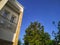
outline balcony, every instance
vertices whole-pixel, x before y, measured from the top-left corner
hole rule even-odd
[[[17,24],[13,22],[13,23],[7,18],[3,16],[0,14],[0,30],[8,30],[14,33],[15,33]]]

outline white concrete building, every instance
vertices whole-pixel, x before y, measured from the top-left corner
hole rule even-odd
[[[19,33],[22,19],[23,11],[24,8],[23,7],[17,0],[0,0],[0,45],[17,45]]]

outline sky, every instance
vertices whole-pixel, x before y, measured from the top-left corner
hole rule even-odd
[[[57,28],[55,27],[54,26],[52,23],[54,20],[56,22],[56,26],[57,24],[60,19],[60,0],[18,0],[18,2],[20,2],[24,7],[24,11],[23,16],[22,23],[20,31],[19,40],[21,40],[23,43],[23,40],[25,33],[26,28],[30,25],[31,22],[38,21],[39,22],[44,26],[45,32],[47,32],[51,35],[51,39],[53,39],[52,33],[53,29],[56,33],[57,32]]]

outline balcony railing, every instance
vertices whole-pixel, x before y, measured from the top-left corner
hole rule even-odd
[[[0,14],[0,29],[6,30],[10,30],[11,32],[15,32],[16,30],[17,23],[16,25],[16,23],[12,23],[9,19],[5,17]]]

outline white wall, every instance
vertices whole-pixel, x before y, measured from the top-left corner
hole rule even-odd
[[[1,30],[0,28],[0,39],[7,40],[8,41],[12,41],[13,39],[14,33],[10,32],[12,31],[6,30]]]
[[[1,29],[1,26],[0,28],[0,39],[7,40],[8,41],[12,41],[13,43],[13,39],[15,35],[16,34],[7,29]],[[8,17],[10,19],[12,15],[16,16],[17,19],[15,20],[16,24],[18,20],[18,14],[13,11],[10,9],[8,8],[10,7],[5,6],[2,8],[2,12],[5,10],[9,11],[10,13]],[[4,1],[5,1],[6,0],[4,0]],[[16,30],[15,29],[15,31],[16,31]]]
[[[4,6],[1,11],[3,16],[4,10],[7,10],[9,12],[8,19],[10,20],[13,14],[16,18],[14,22],[17,23],[18,19],[18,14],[11,10],[9,7],[5,6]]]
[[[4,8],[4,6],[7,2],[9,0],[3,0],[1,1],[0,2],[0,10],[1,10],[3,6]]]

